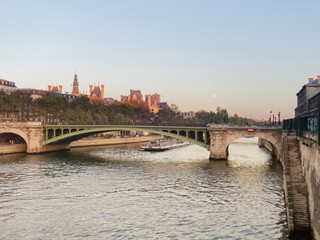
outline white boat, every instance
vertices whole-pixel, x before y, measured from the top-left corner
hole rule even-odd
[[[186,146],[190,145],[188,144],[190,143],[177,139],[162,139],[158,140],[155,140],[151,141],[147,144],[141,146],[141,150],[148,151],[163,151],[178,148]]]

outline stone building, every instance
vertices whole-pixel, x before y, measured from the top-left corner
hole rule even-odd
[[[148,107],[150,112],[157,113],[158,113],[158,111],[162,109],[169,108],[169,107],[166,102],[160,102],[160,94],[152,94],[145,95],[145,100],[143,100],[143,95],[141,94],[141,90],[132,90],[131,88],[130,93],[131,94],[127,96],[125,95],[120,95],[121,99],[120,101],[124,103],[124,102],[135,101],[147,103]]]
[[[318,103],[320,99],[320,74],[316,79],[310,78],[309,77],[309,82],[303,86],[301,90],[296,94],[297,96],[297,106],[295,110],[295,117],[304,117],[314,115],[317,113],[318,109]]]
[[[144,102],[143,97],[142,93],[141,95],[141,90],[134,90],[130,89],[130,95],[126,96],[127,95],[121,95],[121,102],[136,101],[140,102]]]
[[[62,90],[63,86],[61,85],[57,86],[59,85],[52,85],[54,86],[48,85],[48,92],[50,92],[61,93],[62,95]]]
[[[97,86],[89,85],[89,98],[93,100],[104,100],[104,85],[101,85],[101,89],[99,85]]]
[[[155,94],[151,95],[149,94],[145,96],[145,101],[148,105],[149,111],[154,113],[158,113],[159,109],[160,100],[160,96],[159,94]]]

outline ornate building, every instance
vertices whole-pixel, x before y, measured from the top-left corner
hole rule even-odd
[[[79,82],[78,84],[77,74],[74,75],[73,87],[72,94],[75,95],[79,95]]]
[[[94,86],[93,88],[93,85],[89,85],[89,98],[93,100],[104,100],[104,85],[101,85],[101,90],[99,86]]]
[[[57,86],[56,84],[55,86],[53,85],[54,86],[48,85],[48,90],[49,92],[62,93],[62,90],[63,86],[61,85]]]
[[[131,94],[127,96],[125,95],[121,95],[121,102],[125,102],[134,101],[143,102],[147,103],[148,107],[150,112],[154,113],[158,113],[158,111],[162,109],[169,108],[166,102],[160,102],[160,95],[156,93],[157,94],[150,95],[152,94],[145,95],[145,102],[143,99],[143,95],[141,94],[141,90],[132,90],[131,88],[130,93]]]
[[[121,95],[121,102],[133,101],[144,102],[143,97],[142,93],[141,95],[141,90],[134,90],[130,89],[130,95],[126,96],[125,95]]]
[[[149,111],[155,113],[157,113],[159,110],[160,99],[160,95],[159,94],[155,94],[151,95],[149,94],[145,96],[145,101],[148,105]]]

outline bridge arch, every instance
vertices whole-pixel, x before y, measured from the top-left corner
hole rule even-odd
[[[0,136],[3,136],[3,134],[11,134],[16,135],[22,139],[23,139],[23,140],[25,143],[26,145],[28,142],[28,138],[27,134],[26,134],[22,131],[18,129],[12,129],[8,130],[0,130]]]
[[[270,152],[272,156],[277,156],[278,153],[277,150],[276,146],[272,143],[265,139],[258,138],[257,146],[258,145],[259,147],[260,145],[259,142],[263,142],[264,144],[260,146],[262,146],[268,146],[267,148]],[[237,140],[241,139],[242,138],[237,138],[235,139],[228,144],[226,148],[226,157],[230,156],[229,155],[229,148],[230,144],[231,144]]]
[[[0,131],[0,154],[5,154],[23,152],[27,152],[28,142],[28,135],[24,134],[22,131],[15,129],[11,129],[8,131]]]
[[[205,148],[209,151],[209,138],[207,141],[202,139],[199,142],[195,136],[195,130],[190,131],[183,129],[177,128],[159,127],[149,126],[151,127],[144,126],[126,125],[128,126],[123,125],[121,126],[117,125],[101,126],[83,126],[79,127],[71,126],[65,125],[67,126],[44,126],[46,133],[46,139],[43,143],[44,147],[46,145],[60,143],[69,143],[80,139],[88,136],[111,131],[140,131],[153,133],[171,137],[180,139]],[[199,129],[203,132],[207,129]],[[193,132],[191,138],[189,132]],[[71,131],[67,131],[64,129],[71,129]],[[54,135],[51,134],[54,133]]]
[[[248,128],[231,128],[225,127],[227,128],[220,128],[210,130],[211,140],[210,154],[210,158],[215,159],[226,159],[228,156],[228,147],[231,143],[237,139],[247,137],[257,137],[266,141],[269,142],[272,148],[272,153],[278,160],[280,156],[281,144],[281,133],[282,135],[281,129],[262,129],[264,128],[258,129],[254,129],[253,132],[248,132]]]

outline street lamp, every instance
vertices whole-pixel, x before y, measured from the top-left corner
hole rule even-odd
[[[280,111],[278,114],[278,125],[280,125]]]
[[[275,117],[273,113],[273,121],[272,125],[274,125],[275,121]]]
[[[271,126],[271,117],[272,111],[270,111],[270,115],[269,122]]]

